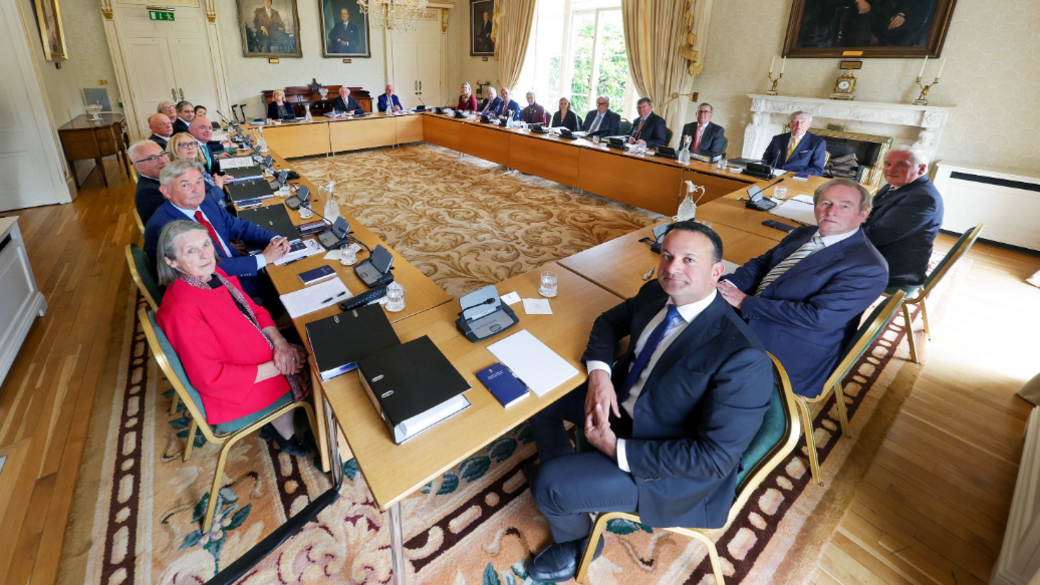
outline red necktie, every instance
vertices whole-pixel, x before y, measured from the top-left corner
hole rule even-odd
[[[224,247],[212,224],[205,219],[201,211],[196,211],[194,218],[206,228],[216,249],[220,251],[223,254],[227,254]]]
[[[695,152],[699,150],[699,146],[704,128],[703,126],[699,126],[695,134],[695,137],[692,149]]]
[[[634,133],[633,138],[638,139],[640,133],[642,128],[645,121],[645,118],[641,118],[640,121],[639,125],[636,130],[635,135]]]

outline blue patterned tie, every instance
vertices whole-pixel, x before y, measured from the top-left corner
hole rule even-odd
[[[673,303],[668,303],[666,316],[662,321],[651,333],[642,349],[639,353],[625,380],[621,390],[621,394],[627,393],[632,387],[647,364],[663,338],[665,333],[674,320],[682,317]]]

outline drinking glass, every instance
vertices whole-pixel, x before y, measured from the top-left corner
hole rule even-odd
[[[310,208],[302,205],[299,208],[300,219],[309,219],[313,217],[313,213]]]
[[[552,271],[546,271],[541,273],[541,285],[538,292],[544,297],[550,298],[556,296],[558,292],[558,275]]]
[[[340,249],[340,263],[344,266],[352,266],[357,264],[357,251],[361,248],[353,243]]]
[[[778,186],[774,188],[773,196],[772,198],[777,201],[782,201],[785,199],[787,192],[787,187]]]
[[[597,145],[600,143],[600,136],[597,134],[592,136],[592,142]]]
[[[721,171],[726,169],[728,165],[728,163],[727,159],[723,158],[716,162],[717,166],[717,169]]]
[[[387,286],[386,293],[387,302],[385,306],[386,310],[390,312],[397,312],[401,311],[405,308],[404,295],[404,289],[398,282],[394,281]]]

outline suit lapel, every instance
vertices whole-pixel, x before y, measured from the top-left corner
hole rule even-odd
[[[790,277],[793,277],[804,271],[818,268],[842,260],[845,256],[845,246],[857,244],[864,236],[860,228],[857,233],[850,237],[836,244],[827,247],[813,254],[799,262],[778,278],[770,286],[770,288]]]
[[[716,295],[715,300],[682,331],[672,342],[660,357],[648,377],[639,398],[646,395],[653,388],[660,378],[676,364],[684,356],[694,352],[713,338],[717,333],[719,326],[718,315],[720,310],[730,310],[728,304],[722,299],[721,295]]]

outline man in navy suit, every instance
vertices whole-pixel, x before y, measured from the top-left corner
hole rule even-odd
[[[703,103],[698,106],[697,121],[685,125],[682,132],[682,137],[691,136],[690,152],[704,151],[709,152],[724,152],[726,144],[724,128],[710,121],[713,115],[713,107],[707,103]]]
[[[249,295],[263,300],[267,309],[277,308],[277,295],[268,279],[259,277],[259,271],[269,263],[281,258],[290,249],[288,240],[253,223],[236,218],[206,197],[206,184],[203,178],[201,165],[192,161],[175,161],[166,166],[160,174],[160,190],[167,201],[157,209],[145,226],[145,250],[149,258],[155,261],[159,236],[163,227],[171,221],[188,219],[205,225],[210,232],[221,268],[229,275],[238,276],[243,289]],[[243,256],[231,244],[232,238],[248,243],[265,246],[263,253],[252,256]]]
[[[502,98],[498,97],[494,87],[487,87],[487,97],[481,103],[479,109],[479,113],[494,117],[498,116],[501,112],[503,106],[503,102]]]
[[[774,136],[762,157],[766,164],[794,172],[819,176],[823,174],[826,157],[826,141],[821,137],[808,133],[812,120],[812,115],[800,111],[791,115],[788,126],[791,132]]]
[[[199,145],[199,149],[206,160],[205,169],[212,175],[216,175],[222,172],[218,156],[217,151],[231,145],[230,141],[221,142],[212,140],[213,130],[211,122],[204,116],[197,116],[192,122],[189,128],[189,132],[196,140]]]
[[[148,119],[149,128],[152,132],[148,139],[158,144],[161,148],[165,149],[168,141],[174,132],[172,124],[167,116],[161,113],[151,114]]]
[[[923,284],[933,247],[934,240],[942,224],[944,209],[942,197],[927,177],[928,161],[923,152],[902,145],[889,152],[884,161],[884,175],[887,183],[874,197],[872,214],[862,226],[867,237],[889,264],[889,286],[918,286]]]
[[[501,91],[502,106],[498,115],[498,118],[504,121],[509,120],[519,120],[521,109],[517,101],[511,99],[511,94],[509,88],[503,87]]]
[[[185,132],[189,132],[189,127],[194,118],[194,107],[190,102],[182,100],[175,105],[177,116],[173,123],[174,133]]]
[[[341,112],[352,112],[357,116],[365,116],[365,111],[350,95],[350,89],[346,85],[342,85],[339,91],[339,96],[333,101],[333,110]]]
[[[132,144],[128,150],[128,155],[139,177],[135,193],[135,207],[143,223],[147,223],[154,213],[166,200],[160,190],[159,176],[163,168],[169,164],[170,159],[165,150],[152,140],[145,140]],[[154,114],[168,120],[165,115],[159,114]]]
[[[816,225],[795,229],[775,247],[759,257],[751,260],[723,279],[718,288],[724,299],[737,309],[764,345],[785,367],[795,392],[810,397],[819,395],[827,378],[838,363],[841,352],[857,330],[861,314],[884,292],[888,279],[888,264],[859,227],[871,213],[870,193],[861,185],[849,179],[835,179],[819,187],[814,194]]]
[[[640,117],[633,122],[632,130],[627,143],[645,145],[648,149],[667,144],[667,129],[664,119],[652,112],[653,104],[651,98],[643,97],[637,102],[637,109]]]
[[[380,95],[378,98],[378,110],[381,112],[386,112],[389,110],[391,112],[401,111],[402,107],[398,97],[394,92],[394,86],[388,84],[385,89],[385,93]]]
[[[770,361],[755,335],[714,290],[723,271],[721,239],[711,229],[691,221],[673,223],[663,242],[658,279],[643,286],[639,293],[607,311],[595,321],[583,359],[589,371],[589,382],[554,402],[530,420],[541,463],[526,469],[534,500],[548,522],[553,542],[532,561],[527,572],[534,581],[557,582],[572,578],[591,529],[589,511],[638,511],[642,522],[654,527],[685,526],[716,528],[725,525],[734,498],[741,457],[759,429],[771,401],[773,381]],[[564,420],[583,426],[586,437],[596,449],[576,454],[564,428]],[[626,353],[614,363],[619,341],[630,338]]]
[[[609,109],[610,104],[609,99],[605,96],[598,96],[596,99],[596,109],[588,112],[582,125],[581,129],[590,135],[611,136],[617,136],[620,132],[620,115],[614,112]]]

